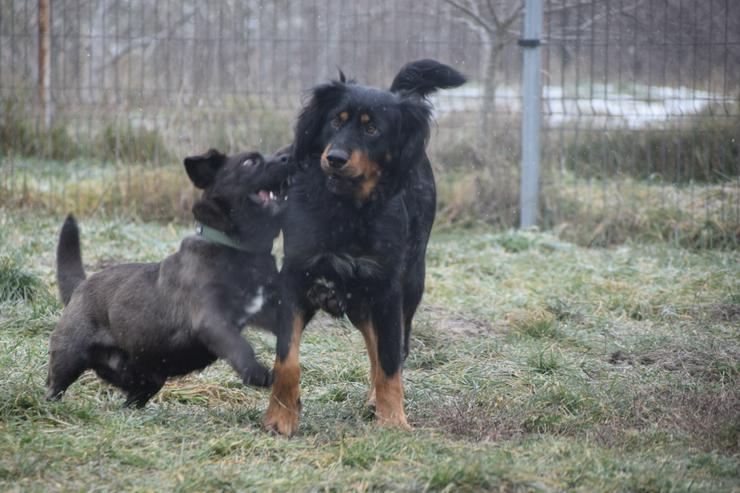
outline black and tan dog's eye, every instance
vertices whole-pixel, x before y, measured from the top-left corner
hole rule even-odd
[[[336,129],[340,128],[342,124],[342,120],[338,117],[333,117],[330,123],[332,127]]]
[[[374,136],[374,135],[378,134],[378,130],[375,126],[371,125],[367,125],[365,128],[365,133],[368,135]]]

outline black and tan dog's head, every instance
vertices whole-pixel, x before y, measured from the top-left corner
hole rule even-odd
[[[320,85],[313,89],[311,98],[299,116],[296,128],[294,147],[294,159],[303,166],[310,165],[311,158],[320,157],[319,162],[330,191],[338,195],[351,197],[360,204],[373,199],[382,188],[391,188],[399,183],[405,172],[423,157],[428,134],[431,109],[426,96],[441,88],[457,87],[465,82],[464,76],[448,66],[432,60],[420,60],[405,65],[395,78],[389,90],[382,90],[347,82],[340,72],[340,80]]]
[[[289,161],[290,148],[284,148],[268,158],[257,152],[250,152],[227,156],[215,149],[211,149],[204,154],[185,158],[184,163],[188,176],[196,187],[203,190],[202,197],[193,205],[193,213],[196,220],[225,233],[252,242],[256,241],[271,245],[280,230],[280,223],[278,217],[285,207],[288,185],[295,168]]]

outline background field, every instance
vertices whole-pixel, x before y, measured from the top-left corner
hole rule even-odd
[[[440,222],[457,224],[484,223],[499,229],[518,225],[522,116],[523,0],[388,0],[348,3],[341,0],[222,0],[218,2],[143,0],[54,0],[46,17],[38,12],[45,0],[0,0],[0,161],[0,203],[56,209],[62,201],[69,210],[137,214],[142,220],[188,218],[179,166],[182,158],[215,147],[227,152],[257,149],[268,154],[290,142],[293,121],[311,87],[337,76],[337,67],[362,84],[387,88],[402,65],[418,58],[433,58],[453,66],[468,76],[467,85],[433,95],[435,124],[429,148],[441,192]],[[545,229],[562,228],[563,237],[585,245],[609,245],[636,238],[669,240],[690,247],[737,247],[740,235],[740,3],[728,0],[544,0],[541,39],[541,188],[537,223]]]
[[[660,242],[627,244],[609,249],[581,247],[549,234],[532,232],[494,232],[478,228],[440,228],[430,243],[427,293],[418,316],[404,376],[411,433],[376,429],[363,405],[367,367],[361,336],[346,322],[319,317],[305,334],[302,352],[304,411],[299,435],[289,440],[265,433],[259,426],[269,394],[242,386],[226,365],[219,363],[199,374],[171,382],[144,411],[121,410],[122,395],[87,373],[58,404],[43,401],[48,335],[61,311],[55,296],[53,250],[62,216],[0,209],[0,489],[15,491],[84,490],[298,490],[565,491],[738,491],[740,440],[740,254],[735,250],[691,250]],[[85,262],[91,272],[119,260],[157,260],[174,250],[190,228],[125,219],[88,218],[81,221]],[[272,337],[248,330],[261,358],[269,364],[274,350]]]

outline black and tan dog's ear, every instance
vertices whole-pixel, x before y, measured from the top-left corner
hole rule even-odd
[[[204,189],[211,185],[218,171],[226,161],[226,155],[215,149],[210,149],[205,153],[200,155],[185,157],[184,164],[187,173],[192,182],[197,188]]]
[[[430,132],[431,106],[426,100],[414,97],[404,97],[399,104],[399,108],[401,112],[401,123],[398,138],[397,148],[401,149],[398,162],[405,165],[416,162],[418,156],[423,156]]]

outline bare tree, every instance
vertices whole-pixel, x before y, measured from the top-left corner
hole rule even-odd
[[[519,26],[515,26],[520,17],[524,7],[524,0],[443,0],[449,7],[449,13],[452,19],[465,25],[477,34],[482,46],[482,64],[483,84],[482,105],[479,115],[479,121],[477,126],[476,147],[482,150],[488,150],[491,144],[490,137],[490,130],[492,126],[497,86],[497,79],[496,74],[500,67],[500,60],[503,49],[517,38],[519,34]]]
[[[448,7],[448,14],[452,20],[464,25],[477,35],[482,45],[482,62],[481,71],[483,79],[482,102],[477,128],[476,147],[484,152],[489,151],[491,143],[490,134],[494,122],[495,104],[498,78],[503,50],[521,37],[522,15],[525,5],[525,0],[442,0]],[[552,31],[558,35],[551,35],[550,39],[564,42],[577,40],[584,32],[594,32],[597,26],[602,32],[610,15],[618,14],[624,23],[636,15],[637,8],[647,0],[623,0],[619,2],[611,2],[603,0],[577,1],[567,0],[550,0],[543,14],[550,17],[551,25],[557,25],[558,14],[565,14],[561,17],[567,19],[568,11],[589,8],[589,15],[584,16],[579,22],[565,22]]]

